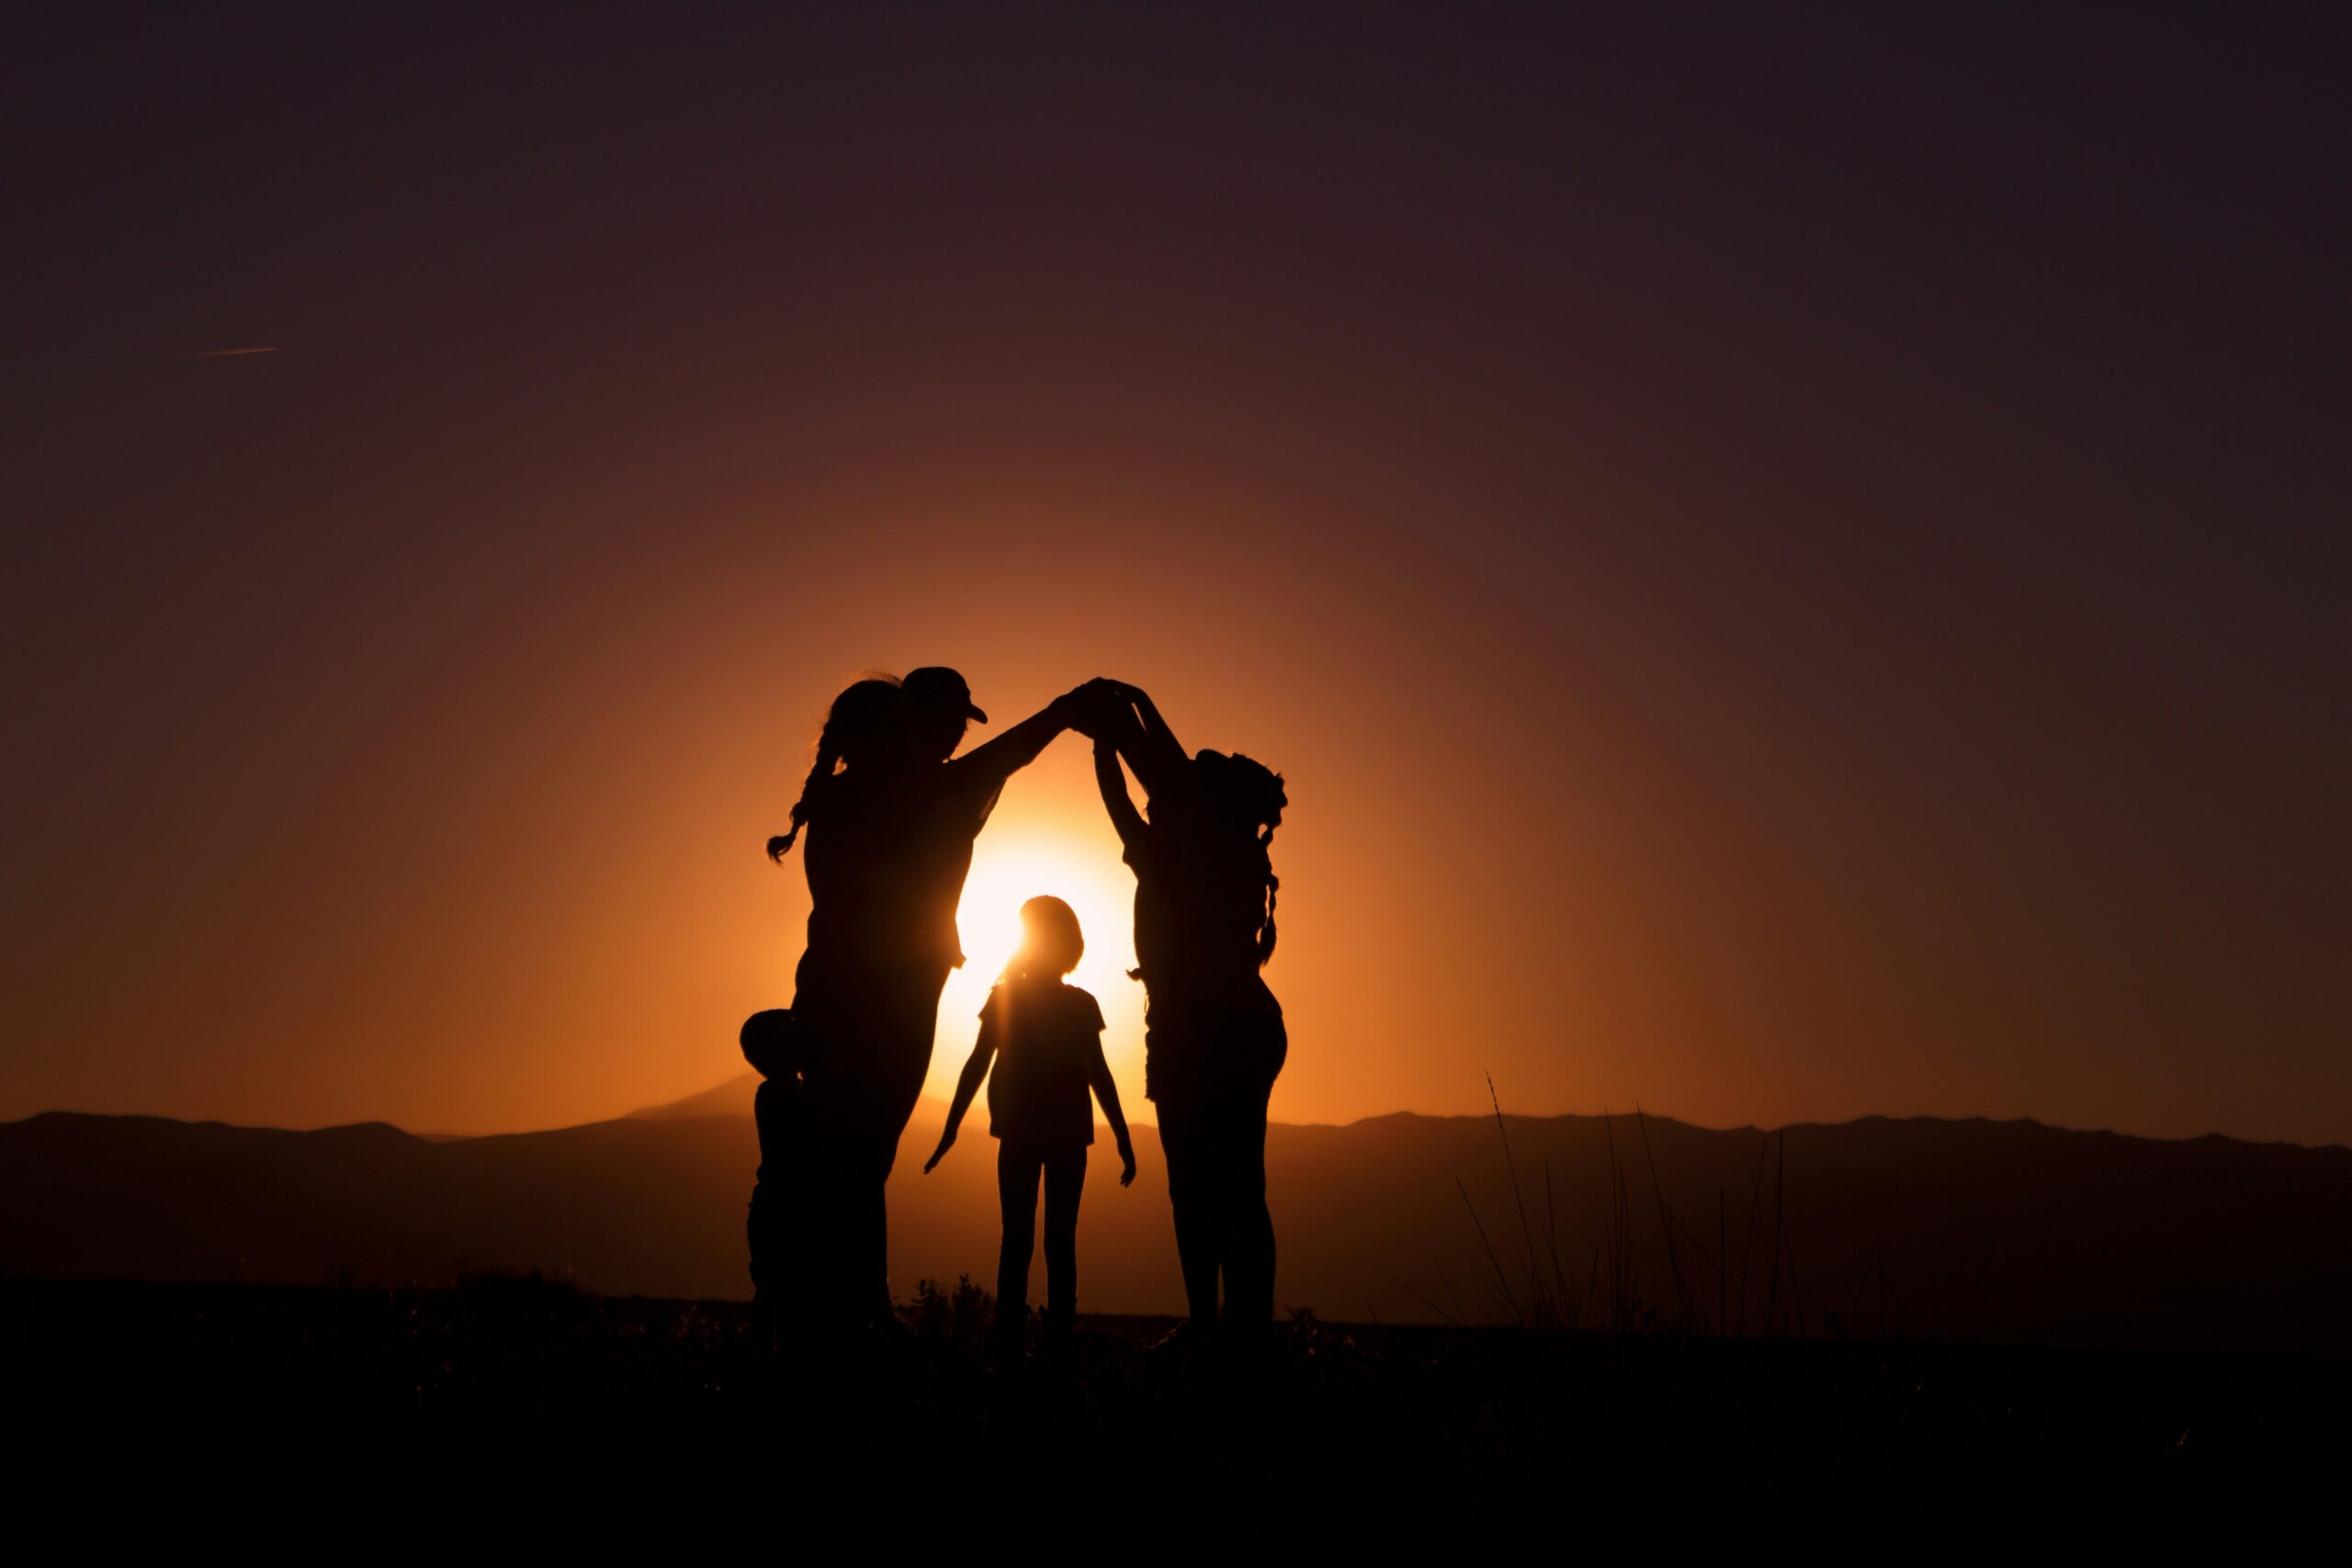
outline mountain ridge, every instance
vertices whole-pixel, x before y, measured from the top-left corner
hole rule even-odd
[[[2126,1132],[2110,1128],[2074,1128],[2030,1117],[1874,1112],[1837,1121],[1804,1120],[1764,1128],[1749,1122],[1728,1127],[1710,1127],[1637,1109],[1628,1111],[1531,1113],[1501,1111],[1507,1121],[1534,1122],[1628,1121],[1643,1116],[1698,1131],[1735,1134],[1776,1134],[1785,1129],[1828,1129],[1882,1122],[2031,1126],[2053,1131],[2168,1145],[2218,1142],[2260,1147],[2352,1150],[2352,1145],[2341,1143],[2302,1144],[2286,1140],[2258,1140],[2216,1132],[2175,1137]],[[760,1078],[755,1072],[747,1071],[697,1094],[629,1111],[616,1120],[673,1120],[712,1115],[749,1115]],[[1374,1122],[1398,1121],[1493,1122],[1496,1112],[1430,1112],[1400,1109],[1340,1122],[1293,1122],[1278,1120],[1274,1123],[1302,1130],[1322,1128],[1342,1130]],[[1149,1124],[1148,1101],[1130,1112],[1136,1124]],[[926,1094],[921,1102],[944,1111],[944,1102]],[[740,1109],[712,1110],[705,1106],[734,1105],[740,1098]]]
[[[1430,1117],[1405,1111],[1340,1125],[1271,1125],[1268,1184],[1283,1259],[1277,1300],[1332,1318],[1507,1320],[1496,1259],[1523,1299],[1528,1259],[1590,1318],[1606,1316],[1614,1225],[1631,1248],[1627,1291],[1673,1315],[1815,1334],[2352,1353],[2352,1148],[2064,1130],[2027,1120],[1871,1117],[1775,1129],[1710,1130],[1660,1116]],[[378,1121],[305,1132],[57,1111],[0,1125],[0,1276],[434,1286],[467,1269],[548,1269],[606,1293],[707,1298],[747,1295],[741,1222],[758,1153],[747,1116],[625,1117],[559,1129],[435,1141]],[[893,1289],[904,1299],[921,1278],[992,1280],[998,1223],[992,1160],[977,1132],[930,1178],[920,1174],[944,1109],[924,1100],[904,1139],[891,1192]],[[1080,1294],[1087,1310],[1164,1314],[1182,1303],[1156,1128],[1136,1125],[1140,1178],[1126,1192],[1107,1177],[1107,1140],[1098,1147],[1081,1214]]]
[[[1878,1123],[2036,1128],[2066,1134],[2164,1145],[2214,1144],[2268,1149],[2352,1152],[2352,1142],[2301,1143],[2285,1139],[2256,1139],[2217,1131],[2175,1136],[2095,1127],[2074,1127],[2029,1116],[1874,1112],[1840,1120],[1801,1120],[1762,1128],[1752,1122],[1717,1128],[1638,1109],[1622,1111],[1500,1112],[1507,1123],[1633,1122],[1645,1116],[1650,1122],[1726,1135],[1774,1135],[1781,1132],[1851,1128]],[[615,1122],[676,1121],[751,1116],[760,1077],[748,1070],[707,1089],[674,1100],[640,1107],[614,1116],[544,1128],[512,1129],[478,1133],[444,1133],[412,1130],[378,1118],[311,1128],[287,1128],[212,1118],[175,1118],[149,1112],[107,1112],[53,1108],[0,1123],[0,1130],[56,1117],[234,1128],[249,1131],[302,1134],[380,1126],[431,1145],[553,1134]],[[1435,1112],[1396,1109],[1340,1122],[1272,1120],[1270,1123],[1299,1131],[1351,1129],[1375,1123],[1407,1122],[1494,1125],[1495,1111]],[[1130,1110],[1130,1122],[1136,1126],[1155,1125],[1148,1100]],[[935,1119],[944,1117],[947,1102],[926,1093],[918,1102]]]

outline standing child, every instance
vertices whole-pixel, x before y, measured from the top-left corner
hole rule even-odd
[[[1122,1187],[1132,1184],[1136,1168],[1130,1134],[1100,1043],[1104,1022],[1092,995],[1064,981],[1084,953],[1083,936],[1074,911],[1059,898],[1038,896],[1021,907],[1024,941],[983,1009],[978,1037],[959,1078],[939,1145],[923,1168],[927,1175],[950,1150],[983,1077],[988,1077],[990,1134],[999,1140],[998,1179],[1003,1228],[997,1285],[1000,1356],[1017,1364],[1027,1312],[1027,1287],[1041,1173],[1045,1189],[1047,1291],[1044,1325],[1046,1348],[1055,1354],[1068,1349],[1075,1310],[1075,1243],[1078,1211],[1094,1125],[1090,1092],[1100,1100],[1123,1159]]]

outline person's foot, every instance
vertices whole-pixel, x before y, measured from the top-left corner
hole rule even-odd
[[[1220,1343],[1221,1359],[1236,1371],[1244,1373],[1262,1371],[1274,1358],[1274,1335],[1272,1324],[1267,1320],[1230,1319],[1221,1325]]]
[[[1067,1371],[1075,1360],[1074,1328],[1070,1316],[1048,1313],[1043,1319],[1040,1344],[1040,1358],[1054,1371]]]
[[[763,1357],[773,1357],[781,1349],[784,1338],[782,1314],[773,1303],[755,1294],[749,1325],[748,1343],[754,1353]]]
[[[877,1370],[900,1365],[912,1357],[915,1342],[914,1330],[894,1313],[870,1318],[851,1331],[842,1348],[848,1351],[848,1361]]]
[[[1188,1365],[1207,1354],[1216,1343],[1214,1325],[1189,1319],[1178,1323],[1169,1333],[1147,1348],[1146,1355],[1152,1362],[1173,1365]]]
[[[988,1366],[996,1371],[1018,1373],[1025,1359],[1026,1313],[1023,1309],[1018,1317],[1000,1318],[993,1326],[988,1345]]]

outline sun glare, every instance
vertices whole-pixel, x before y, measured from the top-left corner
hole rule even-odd
[[[1132,1118],[1141,1101],[1142,987],[1125,976],[1134,964],[1131,911],[1134,883],[1115,853],[1039,827],[981,836],[959,908],[958,921],[967,964],[949,977],[942,1000],[938,1037],[926,1092],[942,1097],[950,1095],[977,1031],[977,1018],[993,984],[1021,942],[1020,907],[1030,897],[1047,894],[1065,900],[1078,916],[1087,947],[1069,982],[1094,994],[1105,1016],[1104,1049]]]

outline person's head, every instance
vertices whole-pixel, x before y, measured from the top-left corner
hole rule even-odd
[[[1063,976],[1074,969],[1084,953],[1084,939],[1076,913],[1064,900],[1049,896],[1039,896],[1025,902],[1019,910],[1023,932],[1022,945],[1007,966],[1007,976]]]
[[[1204,798],[1216,818],[1266,840],[1280,824],[1287,801],[1283,777],[1244,755],[1202,750],[1193,759]]]
[[[1276,943],[1275,912],[1279,882],[1271,866],[1271,840],[1288,803],[1283,777],[1246,756],[1203,750],[1193,759],[1209,818],[1233,832],[1237,852],[1245,841],[1254,847],[1254,868],[1264,884],[1264,915],[1256,938],[1257,962],[1261,968],[1270,959]]]
[[[778,861],[792,848],[810,810],[812,792],[842,767],[854,772],[877,766],[901,750],[906,744],[904,724],[906,699],[899,681],[886,674],[861,679],[843,690],[831,704],[816,744],[814,762],[791,813],[788,831],[768,840],[767,853]]]
[[[965,736],[968,720],[987,724],[987,715],[974,704],[966,678],[952,668],[932,666],[911,670],[900,684],[906,705],[909,745],[918,761],[943,761],[952,755]]]

